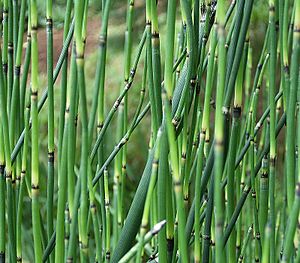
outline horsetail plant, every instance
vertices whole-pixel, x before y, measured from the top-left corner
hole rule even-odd
[[[299,210],[300,84],[300,2],[296,0],[282,1],[237,0],[229,2],[224,0],[163,1],[147,0],[143,2],[131,0],[119,3],[109,0],[101,1],[101,12],[95,15],[100,30],[90,29],[92,1],[62,0],[65,9],[62,47],[56,64],[56,1],[46,0],[43,11],[39,0],[0,0],[2,15],[0,65],[0,262],[253,262],[299,262]],[[125,21],[124,32],[117,32],[124,41],[123,52],[115,51],[114,25],[121,11]],[[94,56],[91,52],[90,33],[99,35],[99,44],[95,58],[95,71],[89,65]],[[45,12],[46,42],[40,40],[41,12]],[[257,17],[257,4],[263,5],[265,15]],[[258,42],[256,29],[258,22],[264,32]],[[41,97],[43,78],[47,85]],[[38,53],[46,49],[46,60]],[[43,62],[47,67],[45,74],[40,66]],[[146,21],[142,27],[139,21]]]

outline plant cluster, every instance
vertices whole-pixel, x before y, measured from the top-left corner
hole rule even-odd
[[[160,36],[157,0],[145,0],[145,27],[142,35],[134,34],[135,0],[128,0],[124,52],[124,83],[113,106],[105,105],[109,90],[106,83],[109,13],[114,7],[114,0],[102,0],[101,24],[92,103],[88,105],[85,72],[85,48],[89,10],[87,0],[65,0],[64,41],[58,62],[54,68],[53,53],[53,0],[46,0],[47,64],[47,88],[41,93],[38,50],[40,45],[37,37],[38,23],[37,0],[1,0],[2,15],[0,62],[0,262],[22,262],[24,247],[24,198],[29,198],[31,205],[30,234],[34,240],[34,262],[143,262],[147,260],[155,262],[300,262],[299,216],[300,202],[300,159],[297,154],[300,143],[300,84],[299,80],[300,46],[300,0],[269,0],[268,24],[263,45],[259,51],[257,64],[254,64],[250,26],[254,0],[240,0],[234,1],[192,0],[168,1],[166,31],[163,44]],[[127,154],[132,134],[145,118],[150,118],[149,139],[145,137],[142,142],[149,147],[147,161],[138,186],[129,205],[125,201],[127,193]],[[47,117],[48,167],[46,175],[40,172],[41,156],[39,126],[39,113],[46,104]],[[140,89],[139,102],[130,118],[128,112],[133,107],[127,102],[133,88]],[[137,86],[135,79],[137,71],[142,72],[142,84]],[[115,121],[118,129],[113,133],[107,134],[108,127]],[[55,111],[54,100],[60,96],[60,112]],[[54,85],[60,75],[59,91],[54,91]],[[104,146],[116,143],[111,152]],[[140,43],[136,46],[132,43],[138,38]],[[46,184],[46,190],[40,187],[42,183]],[[42,202],[42,195],[46,196],[46,202]],[[27,41],[22,37],[27,32]],[[165,50],[162,57],[161,45]]]

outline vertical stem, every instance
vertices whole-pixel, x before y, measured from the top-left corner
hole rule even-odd
[[[215,158],[215,177],[214,198],[216,211],[215,214],[215,224],[216,246],[216,262],[222,262],[224,258],[223,243],[223,235],[224,215],[223,206],[224,208],[223,191],[221,185],[222,176],[223,172],[224,158],[224,122],[222,105],[224,96],[225,85],[226,71],[226,52],[225,43],[226,39],[225,30],[225,1],[221,0],[222,1],[218,1],[217,8],[217,19],[218,49],[218,78],[217,87],[216,102],[215,125],[215,144],[214,148]]]
[[[269,94],[270,116],[270,166],[269,189],[269,217],[271,230],[270,235],[270,261],[275,263],[275,220],[276,216],[275,207],[275,178],[276,174],[275,172],[276,150],[276,109],[275,100],[276,78],[276,42],[275,15],[275,0],[269,0],[269,25],[270,27],[269,44],[270,55],[269,68],[270,79],[269,84]],[[294,172],[294,167],[295,166],[291,165],[290,170]],[[294,149],[291,155],[294,159]],[[294,188],[294,182],[290,186]],[[294,160],[292,163],[294,164]]]
[[[82,138],[81,159],[80,168],[81,192],[79,218],[79,229],[81,245],[80,250],[81,259],[83,262],[87,262],[88,256],[88,231],[87,227],[88,205],[87,186],[88,166],[88,126],[87,111],[86,92],[84,72],[84,44],[82,35],[82,31],[84,12],[84,3],[79,1],[75,1],[75,30],[76,52],[76,58],[77,72],[80,102],[81,107],[80,114],[81,118]]]
[[[47,74],[48,96],[48,167],[47,190],[47,233],[48,243],[51,238],[53,231],[53,202],[54,180],[54,119],[54,104],[53,81],[53,35],[52,6],[52,0],[47,0],[46,11],[46,21],[47,43]],[[52,254],[50,260],[52,263],[54,259]]]
[[[38,111],[37,107],[38,93],[38,54],[37,31],[37,5],[36,0],[31,0],[31,32],[32,36],[31,55],[31,107],[32,129],[31,138],[32,136],[32,157],[31,161],[32,163],[31,167],[32,181],[32,220],[34,241],[35,261],[40,262],[42,261],[41,224],[40,220],[39,199],[39,140]]]

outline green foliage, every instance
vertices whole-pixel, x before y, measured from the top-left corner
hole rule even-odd
[[[75,262],[142,262],[155,260],[161,262],[298,262],[300,257],[298,224],[300,207],[300,159],[297,154],[300,143],[300,87],[299,83],[300,57],[300,2],[279,0],[259,1],[250,0],[226,1],[169,1],[165,3],[153,0],[144,1],[57,1],[22,0],[18,1],[2,1],[3,25],[1,29],[0,78],[0,262]],[[58,60],[55,64],[55,37],[52,27],[62,27],[63,46]],[[38,36],[38,30],[45,30],[47,38],[45,43]],[[97,47],[89,43],[90,36],[98,35]],[[38,52],[46,46],[46,60]],[[96,17],[99,30],[91,22],[91,17]],[[41,71],[41,63],[46,64],[46,72]]]

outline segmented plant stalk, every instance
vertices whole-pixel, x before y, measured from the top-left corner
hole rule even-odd
[[[38,112],[38,93],[39,89],[38,76],[38,54],[37,31],[37,5],[36,0],[31,0],[31,34],[32,38],[31,51],[31,114],[32,124],[31,139],[32,143],[31,152],[31,158],[32,196],[32,222],[34,242],[35,260],[37,262],[42,262],[42,246],[40,214],[39,199],[39,185],[39,135]]]
[[[151,118],[152,134],[150,142],[150,148],[152,148],[153,142],[155,140],[159,125],[158,122],[158,116],[157,109],[158,111],[157,105],[158,103],[156,94],[157,92],[154,87],[153,76],[153,71],[152,73],[153,68],[152,49],[152,33],[151,35],[152,29],[152,25],[151,0],[147,0],[146,3],[146,30],[147,34],[146,41],[147,63],[148,64],[147,71],[148,72],[147,77],[148,84],[149,90],[149,96],[151,103]]]
[[[0,190],[1,200],[5,200],[5,156],[4,141],[3,130],[1,125],[0,132],[0,146],[1,144],[0,153],[0,181]],[[1,222],[0,233],[0,260],[1,262],[5,262],[5,255],[6,235],[5,212],[6,212],[5,206],[5,202],[1,202],[0,205],[0,218]],[[2,118],[0,118],[1,124],[2,122]],[[1,114],[2,116],[2,111]]]
[[[222,262],[224,256],[223,245],[223,235],[224,215],[224,211],[223,209],[224,205],[223,192],[221,188],[221,183],[223,171],[224,161],[224,133],[223,112],[222,106],[224,94],[225,86],[226,55],[225,42],[225,29],[224,25],[225,21],[225,1],[219,1],[217,5],[217,22],[218,48],[218,77],[216,101],[215,126],[215,150],[214,148],[215,156],[215,163],[214,198],[216,211],[215,216],[215,224],[216,246],[216,262]]]
[[[20,123],[21,119],[19,113],[24,111],[20,111],[20,105],[18,102],[20,99],[20,81],[21,63],[23,44],[23,39],[25,19],[26,1],[22,1],[21,6],[20,21],[18,19],[18,15],[14,16],[14,36],[16,33],[20,36],[15,36],[14,47],[14,56],[15,60],[14,69],[14,77],[13,82],[11,103],[10,116],[10,133],[14,136],[11,136],[11,147],[13,147],[18,135],[20,129],[23,128]],[[20,164],[21,160],[19,155],[17,162],[15,173],[16,173],[16,185],[18,189],[20,179]],[[16,4],[14,0],[14,13],[16,12],[15,8]],[[15,16],[18,20],[15,21]],[[16,29],[19,28],[19,31]]]
[[[275,165],[276,157],[276,110],[275,100],[276,76],[276,40],[275,17],[275,12],[276,10],[275,1],[271,0],[269,2],[269,27],[270,25],[269,46],[270,53],[269,70],[270,77],[269,84],[269,93],[270,115],[270,162],[269,197],[269,217],[271,229],[270,238],[270,261],[273,262],[275,261],[275,220],[276,216],[275,205],[275,183],[276,169]],[[293,170],[293,164],[289,169]],[[295,156],[293,152],[291,156]],[[294,183],[290,186],[293,187]],[[291,110],[293,107],[291,105]],[[289,136],[289,134],[286,135]]]
[[[8,35],[7,39],[8,41],[7,45],[8,43],[7,49],[8,47],[7,54],[8,58],[7,59],[7,99],[8,113],[10,114],[13,92],[13,72],[14,58],[13,60],[14,52],[14,41],[13,37],[14,25],[13,21],[14,19],[13,4],[12,0],[8,0]],[[13,171],[12,176],[15,180],[15,174]],[[13,136],[11,136],[11,141],[13,138]],[[15,183],[14,179],[13,181],[13,185]]]
[[[297,183],[294,203],[291,212],[291,214],[288,220],[286,231],[284,238],[284,242],[283,253],[281,261],[284,262],[289,262],[289,261],[294,250],[294,245],[293,238],[295,234],[297,224],[298,216],[299,218],[300,204],[300,184],[298,183]]]
[[[262,230],[260,231],[264,230],[267,223],[268,217],[268,203],[269,183],[268,158],[264,156],[262,163],[262,167],[260,181],[260,185],[259,204],[259,228]],[[264,232],[262,236],[262,242],[264,238]]]
[[[2,59],[3,70],[3,74],[4,80],[3,84],[5,88],[5,97],[7,93],[7,81],[8,59],[8,11],[9,13],[8,6],[8,0],[4,0],[3,3],[3,35],[2,33],[3,40]]]
[[[75,180],[76,178],[74,169],[75,161],[76,138],[77,118],[76,114],[78,110],[78,97],[77,76],[75,52],[75,44],[73,44],[72,49],[71,56],[70,69],[69,80],[70,86],[68,95],[66,112],[68,124],[67,123],[68,129],[68,133],[67,137],[68,141],[68,154],[67,152],[68,160],[67,168],[68,176],[68,204],[70,216],[70,220],[72,220],[74,208],[76,210],[74,206],[75,184]]]
[[[227,200],[227,208],[226,215],[228,219],[232,216],[234,209],[235,198],[234,194],[235,180],[235,161],[237,153],[238,141],[239,132],[240,126],[240,119],[242,111],[243,80],[243,76],[244,68],[245,64],[241,64],[239,69],[238,80],[236,85],[235,92],[234,104],[232,113],[233,117],[232,126],[230,137],[231,137],[229,144],[227,164],[227,194],[226,192]],[[234,230],[228,242],[228,262],[236,262],[236,254],[235,250],[236,242],[236,234],[235,230]]]
[[[295,114],[296,105],[297,91],[297,86],[293,80],[295,78],[293,74],[297,69],[291,69],[291,71],[295,70],[293,73],[291,72],[291,80],[290,87],[288,92],[289,96],[288,97],[287,118],[287,122],[286,127],[287,125],[286,140],[286,154],[287,168],[286,172],[287,192],[287,202],[288,212],[291,208],[294,200],[295,178],[294,174],[295,172],[295,129],[296,125]],[[298,40],[296,39],[298,38],[297,33],[294,32],[293,38],[293,42]],[[295,26],[297,23],[295,19]]]
[[[172,99],[173,95],[174,86],[173,83],[172,71],[174,56],[174,46],[175,30],[176,8],[176,2],[174,1],[170,1],[168,2],[167,13],[167,27],[165,49],[166,50],[165,59],[164,81],[164,84],[168,98],[170,101]]]
[[[166,221],[162,221],[158,223],[150,230],[150,231],[145,234],[144,241],[144,245],[148,243],[157,233],[159,233],[166,223]],[[138,243],[132,247],[120,260],[119,262],[123,263],[128,262],[131,258],[135,256],[135,254],[137,251],[139,247],[140,243]]]
[[[54,103],[53,80],[53,32],[52,9],[52,0],[48,0],[46,10],[46,16],[47,48],[47,74],[48,96],[48,167],[47,190],[47,233],[48,243],[51,238],[53,231],[53,204],[54,182],[54,129]],[[52,262],[54,259],[52,255]]]
[[[106,169],[104,172],[104,182],[105,200],[105,212],[106,218],[105,216],[106,222],[105,245],[105,260],[106,262],[110,262],[110,249],[111,251],[110,244],[111,244],[110,239],[111,228],[110,211],[110,204],[108,180],[108,172]]]
[[[130,71],[130,67],[132,59],[132,52],[133,32],[134,10],[134,0],[129,0],[128,3],[127,13],[126,20],[127,26],[127,30],[125,34],[124,53],[124,60],[126,61],[124,64],[124,82],[129,79]],[[122,150],[122,178],[121,183],[122,181],[121,192],[121,202],[122,204],[120,214],[121,222],[123,226],[124,219],[124,209],[125,203],[124,199],[125,193],[125,185],[127,172],[126,168],[127,164],[127,146],[126,144]],[[124,100],[124,116],[123,121],[124,121],[123,125],[124,133],[128,128],[127,121],[128,123],[128,97],[129,96],[125,95]]]
[[[115,235],[114,243],[117,244],[119,234],[121,230],[123,223],[123,208],[124,204],[123,197],[124,185],[126,166],[126,145],[116,157],[115,159],[114,172],[114,202],[115,209],[114,222],[114,237]],[[132,45],[132,25],[134,5],[134,1],[128,1],[126,21],[126,27],[124,49],[124,84],[127,85],[129,80],[131,59]],[[128,95],[126,94],[120,104],[118,111],[118,119],[117,123],[118,127],[116,138],[118,142],[122,137],[123,133],[127,130],[128,99]]]
[[[139,246],[136,257],[136,263],[142,262],[143,251],[144,247],[144,240],[147,230],[149,223],[149,216],[151,209],[151,198],[153,201],[153,196],[155,193],[154,189],[155,187],[157,177],[159,162],[160,143],[161,141],[162,131],[158,129],[157,140],[157,146],[156,146],[153,160],[152,165],[152,172],[148,190],[146,199],[141,226],[139,240]]]
[[[17,259],[18,261],[22,261],[22,229],[23,207],[23,199],[26,191],[26,187],[25,176],[26,176],[28,171],[27,166],[28,151],[29,145],[29,136],[30,138],[29,129],[30,108],[29,104],[30,98],[30,94],[28,94],[28,102],[26,107],[25,118],[25,135],[23,147],[22,164],[22,169],[20,183],[20,187],[18,203],[17,216],[17,229],[16,233],[17,245]]]
[[[179,250],[181,254],[181,258],[182,262],[188,262],[187,246],[184,229],[186,221],[186,216],[184,210],[184,204],[182,188],[182,184],[179,171],[178,156],[178,151],[175,139],[174,127],[171,121],[171,111],[169,103],[166,92],[163,90],[164,111],[165,111],[167,135],[170,149],[170,154],[172,173],[173,182],[176,199],[176,203],[177,209],[182,212],[178,214],[178,244]]]
[[[68,48],[66,51],[66,55],[63,60],[62,63],[62,70],[60,88],[60,107],[59,114],[58,135],[58,152],[57,150],[58,169],[60,169],[60,161],[62,160],[61,156],[61,152],[63,147],[63,138],[65,123],[65,119],[64,117],[66,108],[67,86],[67,79],[68,61],[67,56],[68,52]],[[67,2],[66,11],[64,19],[64,25],[63,40],[66,41],[68,32],[70,28],[71,12],[72,2],[73,1],[69,0]]]

